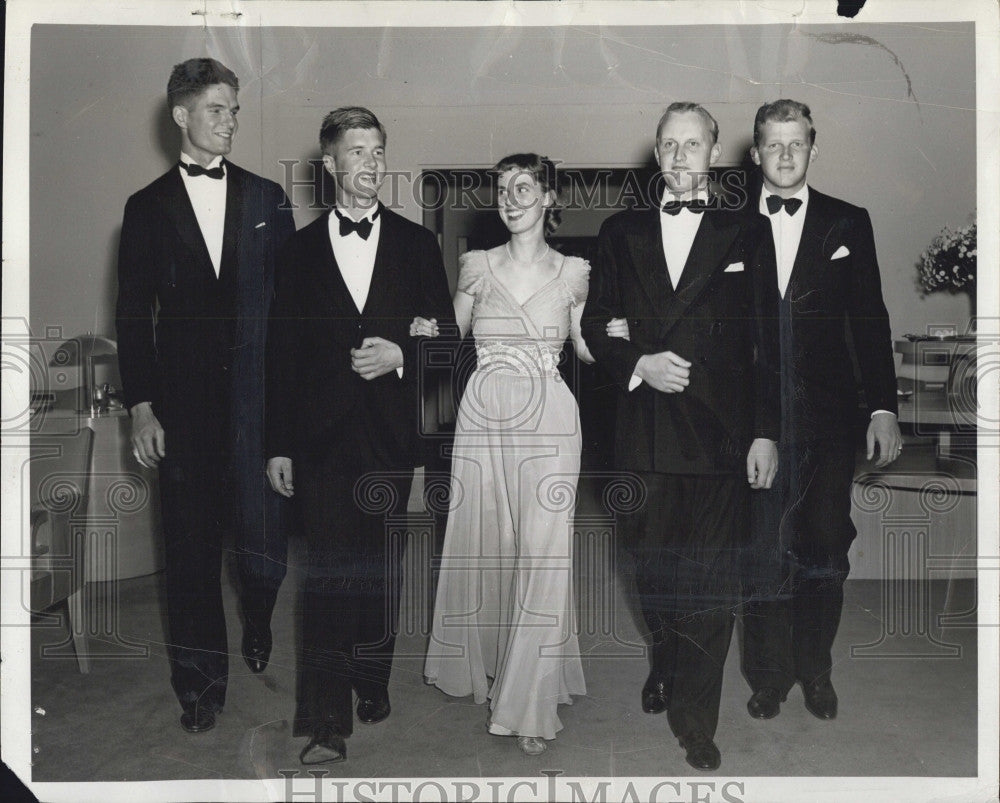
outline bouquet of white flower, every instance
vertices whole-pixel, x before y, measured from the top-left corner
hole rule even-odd
[[[918,274],[918,282],[924,294],[944,290],[954,293],[962,288],[972,292],[976,279],[977,232],[976,222],[957,230],[945,227],[922,254],[917,264]]]

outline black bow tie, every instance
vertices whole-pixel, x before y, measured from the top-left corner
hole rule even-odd
[[[663,212],[673,216],[678,215],[681,209],[686,208],[692,212],[699,213],[709,209],[711,205],[708,201],[700,200],[685,200],[681,201],[675,200],[671,200],[664,203],[661,208]]]
[[[341,237],[344,237],[355,231],[359,237],[364,240],[368,239],[371,233],[374,221],[379,215],[380,209],[377,207],[370,219],[366,217],[358,221],[346,217],[335,207],[334,212],[339,220],[339,232]]]
[[[207,169],[195,163],[191,163],[179,162],[180,166],[187,171],[189,177],[206,176],[212,179],[220,179],[224,178],[225,173],[221,163],[215,167]]]
[[[801,206],[803,202],[800,198],[783,198],[773,194],[766,197],[765,201],[769,214],[774,215],[784,206],[789,216],[794,215]]]

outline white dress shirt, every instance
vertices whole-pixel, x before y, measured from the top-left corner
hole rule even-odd
[[[676,215],[666,213],[660,209],[661,242],[672,287],[676,290],[703,217],[703,212],[693,212],[687,208],[681,208]],[[630,379],[628,388],[631,392],[642,383],[642,379],[634,373]]]
[[[703,212],[693,212],[687,208],[681,208],[676,216],[660,211],[661,236],[662,246],[668,269],[669,278],[674,289],[678,286],[681,276],[703,216]]]
[[[359,312],[363,312],[370,289],[380,234],[382,217],[381,213],[372,219],[379,207],[375,206],[362,218],[372,221],[373,225],[367,240],[361,238],[357,232],[351,232],[345,236],[340,235],[340,220],[333,211],[328,217],[328,231],[333,251],[338,267]],[[336,206],[340,214],[353,220],[343,208]],[[395,370],[399,378],[403,377],[403,368],[399,367]]]
[[[223,163],[224,176],[221,180],[205,176],[189,177],[187,170],[177,166],[190,200],[217,277],[220,272],[225,220],[228,171]],[[182,152],[179,160],[187,165],[195,163],[188,155]],[[222,163],[222,156],[217,156],[205,169],[211,169]]]
[[[779,293],[784,298],[799,246],[808,204],[808,184],[804,186],[791,197],[802,200],[802,204],[794,215],[789,215],[787,209],[783,207],[773,214],[769,214],[766,202],[767,197],[773,194],[766,189],[762,190],[759,202],[759,212],[769,218],[775,248]]]
[[[329,235],[334,255],[339,269],[359,312],[363,312],[369,293],[379,239],[382,218],[381,214],[374,218],[371,232],[367,240],[362,239],[356,232],[351,232],[345,236],[340,236],[340,220],[335,213],[330,213],[328,221]],[[379,207],[375,206],[364,216],[370,221]],[[351,218],[346,211],[338,207],[340,212],[344,217]]]

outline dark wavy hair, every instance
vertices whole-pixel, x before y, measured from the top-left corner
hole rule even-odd
[[[522,171],[531,175],[536,183],[540,185],[545,192],[554,191],[556,198],[555,204],[545,210],[544,232],[546,236],[552,235],[558,227],[561,221],[561,209],[557,207],[560,191],[559,176],[555,163],[547,157],[532,153],[519,153],[506,156],[496,163],[489,172],[497,181],[502,173],[512,170]]]
[[[212,58],[193,58],[174,66],[168,81],[167,92],[167,101],[169,110],[179,105],[186,106],[194,98],[207,88],[217,84],[227,84],[237,92],[239,91],[239,79],[229,68]]]
[[[810,145],[815,144],[816,136],[816,131],[813,125],[810,108],[806,104],[790,99],[780,99],[770,103],[766,103],[759,108],[755,116],[753,136],[755,146],[758,146],[763,126],[768,122],[789,122],[804,120],[809,126]]]
[[[363,107],[340,107],[328,113],[322,121],[319,138],[321,150],[324,154],[328,154],[331,147],[336,144],[347,131],[354,129],[376,129],[380,132],[384,145],[386,141],[386,133],[385,129],[374,113]]]

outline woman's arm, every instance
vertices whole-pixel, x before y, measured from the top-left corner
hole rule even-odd
[[[472,317],[472,311],[475,300],[473,296],[458,289],[455,294],[453,300],[453,304],[456,321],[458,325],[461,338],[464,338],[470,329]]]
[[[574,345],[578,358],[585,363],[591,364],[595,362],[583,338],[581,330],[581,320],[585,304],[581,303],[570,308],[570,336]]]

